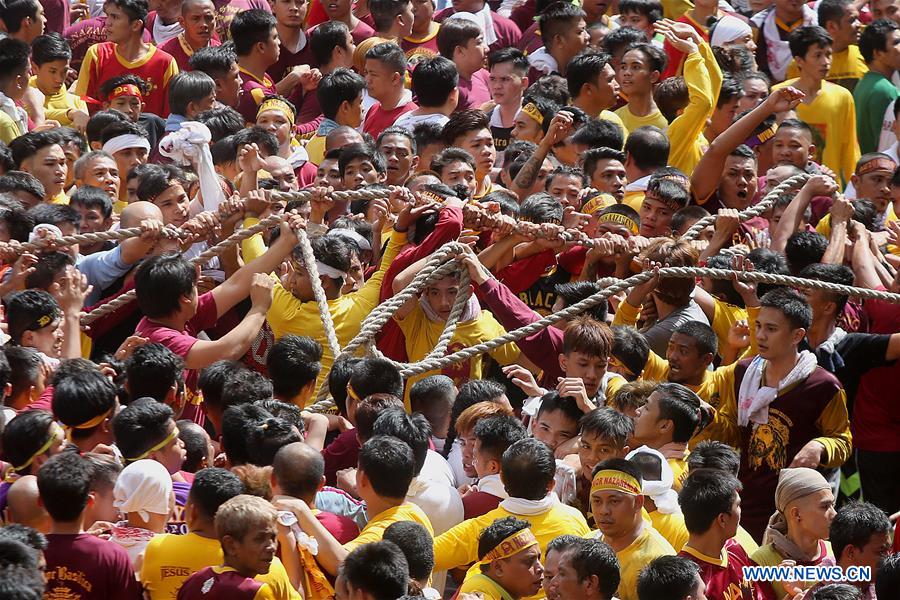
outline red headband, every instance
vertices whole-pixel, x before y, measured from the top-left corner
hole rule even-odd
[[[119,97],[126,96],[135,96],[139,98],[143,98],[141,92],[137,85],[133,84],[124,84],[114,88],[109,95],[109,102]]]

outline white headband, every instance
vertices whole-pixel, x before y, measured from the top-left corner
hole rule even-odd
[[[149,514],[157,514],[168,515],[170,510],[170,499],[173,489],[172,479],[165,467],[159,462],[149,459],[134,461],[124,468],[120,474],[114,487],[114,506],[124,513],[138,513],[144,521],[149,521]]]
[[[323,275],[332,278],[337,278],[344,279],[347,277],[347,273],[339,270],[323,263],[320,261],[316,261],[316,265],[319,275]]]
[[[343,238],[346,240],[354,242],[361,251],[371,251],[371,244],[364,237],[354,230],[342,228],[330,229],[325,235],[328,236]]]
[[[112,155],[122,150],[133,148],[142,148],[150,153],[150,145],[147,139],[138,135],[132,134],[124,134],[108,140],[103,146],[102,150]]]
[[[648,480],[642,477],[642,494],[651,498],[656,505],[659,512],[663,514],[681,514],[677,493],[672,488],[674,481],[674,474],[665,457],[657,450],[644,445],[628,453],[625,460],[629,460],[641,453],[653,455],[660,460],[661,468],[661,480]]]
[[[710,42],[710,46],[723,46],[736,40],[752,33],[750,26],[744,21],[733,16],[728,15],[719,20],[714,26]]]

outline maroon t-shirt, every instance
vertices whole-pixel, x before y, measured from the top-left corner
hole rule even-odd
[[[180,71],[188,71],[192,70],[189,63],[190,58],[194,52],[192,48],[183,40],[181,34],[168,40],[159,46],[159,49],[167,53],[173,57],[178,65]],[[209,44],[210,47],[216,47],[221,45],[214,32]]]
[[[497,508],[502,499],[486,492],[478,491],[465,495],[462,499],[464,510],[464,519],[472,519],[483,515]]]
[[[303,46],[296,52],[292,52],[282,43],[280,50],[278,61],[266,70],[276,83],[282,80],[290,69],[296,66],[305,65],[312,67],[318,66],[312,53],[309,42],[309,37],[305,35]]]
[[[45,577],[46,581],[45,598],[124,600],[140,600],[142,596],[141,586],[136,580],[131,561],[126,550],[115,543],[87,534],[46,534],[48,545],[44,552],[46,563]]]
[[[324,448],[322,452],[325,464],[325,471],[326,481],[328,485],[334,485],[336,481],[336,473],[340,470],[357,467],[360,448],[361,448],[355,428],[342,433]]]
[[[380,133],[392,125],[402,115],[417,109],[418,105],[414,101],[409,101],[390,110],[384,110],[380,103],[376,103],[368,112],[365,119],[363,127],[364,132],[369,134],[374,138],[378,137]]]
[[[206,567],[187,578],[178,593],[177,600],[253,600],[262,586],[266,584],[249,577],[244,576],[231,569],[225,569],[213,567]]]
[[[458,85],[459,97],[456,111],[472,109],[477,109],[491,100],[489,81],[489,72],[485,69],[481,69],[474,73],[470,79],[466,79],[459,75]]]
[[[353,520],[348,517],[324,511],[316,511],[315,515],[317,520],[324,526],[340,544],[344,544],[354,539],[359,536],[359,527]]]

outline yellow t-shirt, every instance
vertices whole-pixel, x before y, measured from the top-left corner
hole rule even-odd
[[[622,201],[622,203],[634,209],[635,211],[640,212],[641,207],[645,196],[645,191],[626,191]]]
[[[602,110],[599,116],[599,119],[606,120],[615,124],[622,128],[623,134],[627,134],[627,130],[621,118],[615,112],[607,110]]]
[[[860,155],[856,129],[856,116],[853,96],[846,88],[823,80],[821,90],[811,103],[801,102],[796,108],[797,117],[808,124],[814,131],[814,140],[821,163],[836,173],[843,181],[844,186],[849,181]],[[797,79],[790,79],[772,87],[772,91],[795,84]]]
[[[49,95],[45,95],[44,107],[46,119],[58,121],[62,126],[70,126],[74,123],[68,116],[69,110],[80,110],[88,113],[87,104],[78,96],[67,91],[65,87],[61,87],[56,94]],[[28,84],[33,88],[37,88],[36,77],[32,76]]]
[[[616,597],[622,600],[638,600],[636,585],[638,576],[641,570],[654,559],[666,555],[675,555],[676,553],[672,545],[656,530],[645,523],[642,533],[627,547],[616,553],[620,566],[620,583]]]
[[[657,108],[647,116],[638,116],[633,114],[630,110],[629,105],[626,104],[614,112],[622,119],[626,135],[640,127],[647,126],[655,126],[665,131],[668,127],[668,122]]]
[[[428,516],[417,505],[407,502],[382,512],[370,519],[357,538],[343,545],[346,550],[351,551],[359,546],[369,543],[382,541],[384,530],[392,524],[401,521],[415,521],[424,526],[433,538],[434,532]]]
[[[750,557],[756,565],[765,566],[778,566],[784,559],[771,543],[758,548]],[[812,564],[818,564],[827,556],[833,556],[832,548],[829,542],[825,541],[819,543],[820,547],[819,556],[812,561]],[[782,581],[773,581],[769,582],[778,600],[789,598],[789,595]],[[802,589],[809,589],[814,583],[798,582],[798,586]]]
[[[557,502],[548,510],[542,513],[530,515],[513,514],[501,506],[481,516],[466,520],[434,539],[435,564],[434,571],[443,571],[470,564],[478,560],[478,539],[482,531],[497,519],[512,516],[529,521],[531,529],[538,541],[543,555],[549,542],[560,535],[567,534],[585,537],[591,532],[583,515],[578,509]],[[476,567],[467,574],[467,578],[477,571]]]
[[[273,300],[267,315],[267,320],[273,331],[276,341],[287,334],[312,337],[322,345],[323,351],[321,363],[322,369],[317,382],[317,388],[322,384],[334,361],[334,357],[328,344],[316,301],[301,302],[279,282],[275,282]],[[339,344],[343,347],[359,332],[362,322],[379,302],[379,294],[385,271],[406,242],[407,234],[394,232],[382,258],[380,267],[358,291],[327,301]],[[253,260],[245,253],[244,260]]]
[[[676,492],[680,491],[684,481],[687,477],[688,473],[688,465],[687,458],[690,453],[686,449],[683,458],[668,458],[667,462],[673,472],[674,479],[673,484],[673,488]]]
[[[662,0],[663,14],[665,18],[675,20],[682,16],[690,10],[694,8],[694,3],[689,0]]]
[[[166,534],[154,536],[147,545],[139,578],[150,600],[170,600],[176,597],[179,589],[190,575],[206,567],[220,565],[224,559],[220,543],[217,539],[203,537],[192,532],[185,535]],[[273,561],[267,574],[256,576],[256,580],[267,584],[273,593],[273,597],[279,600],[300,600],[301,596],[293,587],[280,560],[276,557]]]
[[[70,200],[63,190],[56,195],[52,197],[49,203],[56,205],[69,205]]]
[[[422,359],[435,347],[446,323],[433,321],[427,317],[421,307],[417,303],[412,312],[397,322],[405,337],[407,353],[411,363]],[[447,350],[447,354],[487,341],[505,334],[505,330],[488,310],[482,310],[478,318],[470,321],[459,322]],[[407,378],[407,389],[411,388],[416,382],[431,375],[442,374],[449,376],[458,385],[470,380],[482,378],[482,356],[476,356],[469,360],[445,367],[442,371],[433,370]],[[492,350],[489,354],[502,365],[510,364],[519,357],[520,351],[517,345],[511,342]]]
[[[17,122],[4,112],[0,110],[0,141],[8,144],[18,137],[28,132],[21,130]]]
[[[733,324],[739,320],[748,320],[747,309],[727,303],[715,297],[714,302],[714,309],[711,327],[717,336],[718,344],[718,354],[722,357],[728,346],[728,334]]]
[[[482,573],[478,573],[467,577],[459,589],[459,593],[473,593],[477,592],[482,594],[484,600],[513,600],[512,596],[496,582],[486,575]]]
[[[687,56],[683,66],[683,77],[688,90],[689,102],[682,113],[672,121],[668,128],[667,135],[670,140],[670,157],[669,164],[687,174],[691,174],[709,145],[703,134],[707,121],[715,109],[722,80],[722,73],[708,44],[704,42],[699,45],[698,51]]]
[[[649,518],[653,527],[662,537],[666,539],[677,552],[688,542],[689,535],[684,522],[684,518],[683,514],[663,514],[658,510],[649,513]]]
[[[749,533],[739,524],[737,532],[733,539],[739,544],[748,556],[750,556],[759,549],[759,545]]]
[[[852,90],[855,85],[869,70],[857,45],[851,45],[843,51],[833,54],[831,66],[825,80]],[[800,73],[795,61],[793,59],[787,68],[786,78],[791,79],[799,77]]]
[[[324,159],[325,155],[325,145],[326,137],[324,136],[314,135],[309,141],[306,146],[306,150],[309,157],[309,161],[316,166],[320,165]]]

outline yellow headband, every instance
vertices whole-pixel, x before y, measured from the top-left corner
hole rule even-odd
[[[540,125],[543,125],[544,118],[542,114],[534,103],[530,102],[522,107],[521,111],[527,115],[535,121]]]
[[[43,454],[49,450],[53,444],[63,439],[63,433],[60,427],[55,422],[51,427],[51,433],[47,441],[34,453],[30,457],[26,462],[20,465],[12,467],[12,470],[17,473],[29,467],[37,457]]]
[[[510,557],[533,546],[538,545],[538,541],[532,532],[529,528],[525,528],[506,538],[502,541],[494,548],[479,562],[483,564],[487,564],[494,561]]]
[[[361,402],[361,398],[359,396],[353,388],[349,381],[346,387],[347,395],[356,402],[359,403]]]
[[[887,157],[883,157],[879,156],[868,161],[859,166],[856,173],[858,177],[878,170],[883,170],[893,172],[896,168],[894,161]]]
[[[73,430],[84,430],[91,429],[98,426],[111,415],[115,408],[114,406],[104,413],[97,416],[79,425],[69,426],[64,425],[63,428],[66,433],[66,439],[70,442],[72,441],[71,434]]]
[[[132,462],[144,459],[154,452],[159,451],[175,439],[179,434],[179,430],[177,426],[175,426],[170,434],[166,438],[137,457],[129,458],[125,458],[125,462]]]
[[[619,359],[612,355],[610,355],[608,359],[608,366],[614,367],[621,370],[626,374],[630,376],[636,376],[627,366],[622,363]]]
[[[292,127],[295,122],[295,116],[294,112],[288,104],[282,100],[277,98],[270,98],[263,101],[260,105],[257,114],[257,120],[259,115],[268,110],[276,110],[285,114]]]
[[[612,223],[624,225],[633,235],[637,235],[639,231],[638,224],[632,219],[624,215],[614,212],[610,212],[599,217],[598,223]]]
[[[421,200],[435,203],[442,204],[446,201],[446,197],[426,189],[416,192]]]
[[[616,204],[615,198],[609,194],[604,193],[600,193],[593,196],[583,204],[581,212],[593,215],[595,213],[611,205]]]
[[[591,490],[591,494],[598,491],[616,491],[630,495],[636,496],[642,494],[640,482],[630,475],[622,471],[611,469],[605,469],[597,473],[592,480]]]

